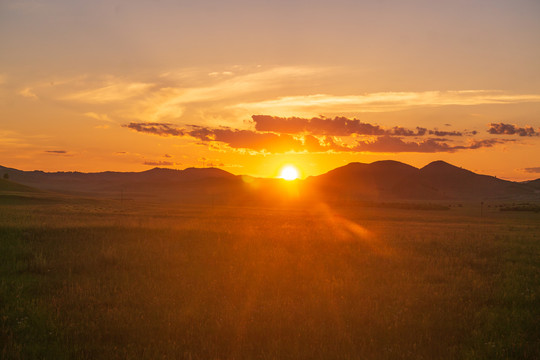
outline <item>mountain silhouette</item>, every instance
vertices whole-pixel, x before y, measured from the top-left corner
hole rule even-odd
[[[471,200],[494,199],[505,200],[536,199],[540,198],[540,179],[522,183],[503,180],[492,176],[478,174],[442,161],[435,161],[420,169],[397,161],[385,160],[368,164],[356,162],[334,169],[324,174],[297,181],[298,187],[305,196],[333,201],[440,200]],[[244,201],[256,201],[264,198],[270,202],[275,198],[289,196],[284,193],[280,193],[284,180],[276,179],[266,179],[238,176],[217,168],[189,168],[182,170],[155,168],[140,172],[101,172],[97,173],[24,171],[0,166],[0,173],[9,173],[10,181],[3,180],[0,186],[17,183],[32,188],[70,194],[92,196],[191,201],[216,201],[231,202],[249,199]]]
[[[415,200],[446,200],[526,198],[536,195],[533,186],[499,179],[493,176],[481,175],[455,166],[442,161],[435,161],[420,169],[395,161],[378,161],[370,164],[352,163],[332,170],[325,174],[308,179],[312,188],[316,189],[321,197],[325,195],[338,199],[367,200],[388,200],[392,199]]]
[[[508,195],[517,196],[525,196],[532,195],[534,192],[530,187],[522,186],[522,184],[504,180],[491,176],[477,174],[471,171],[454,166],[443,161],[436,161],[427,165],[419,170],[419,176],[418,180],[437,189],[441,197],[450,199],[459,198],[503,198]]]

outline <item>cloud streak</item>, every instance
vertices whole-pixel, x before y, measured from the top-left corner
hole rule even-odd
[[[342,113],[347,112],[378,112],[395,111],[422,106],[439,106],[456,105],[467,106],[491,104],[511,104],[529,102],[540,102],[540,94],[513,94],[491,90],[462,90],[460,91],[437,91],[415,92],[382,92],[359,95],[337,96],[326,94],[320,94],[300,96],[291,96],[257,102],[248,102],[237,104],[236,107],[246,109],[252,112],[303,113],[307,111],[320,113],[322,111],[330,112],[337,111]]]

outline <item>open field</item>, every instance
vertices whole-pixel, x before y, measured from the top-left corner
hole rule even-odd
[[[540,213],[503,211],[485,206],[481,216],[479,203],[445,210],[423,210],[350,206],[337,209],[321,204],[304,207],[275,208],[167,206],[100,201],[28,202],[18,205],[17,199],[0,206],[0,357],[7,359],[158,359],[405,359],[540,359]]]

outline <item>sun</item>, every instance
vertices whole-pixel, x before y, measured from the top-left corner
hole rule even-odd
[[[296,179],[299,177],[299,173],[297,169],[294,166],[290,165],[285,165],[281,170],[279,177],[285,180],[291,181]]]

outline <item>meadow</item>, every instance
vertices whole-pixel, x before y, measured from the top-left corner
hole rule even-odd
[[[340,207],[325,205],[262,207],[204,206],[86,200],[21,204],[16,201],[0,205],[0,359],[430,359],[540,359],[540,213],[501,211],[495,207],[466,204],[443,210],[362,206],[352,204]]]

